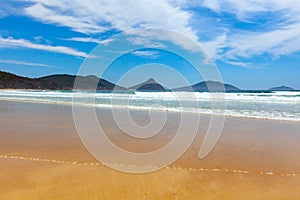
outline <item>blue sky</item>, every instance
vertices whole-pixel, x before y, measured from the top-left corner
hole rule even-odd
[[[105,45],[111,36],[131,28],[159,27],[177,31],[200,44],[217,65],[224,81],[245,89],[264,89],[274,86],[285,85],[300,89],[300,82],[299,78],[300,72],[300,2],[296,0],[279,1],[275,0],[262,0],[258,1],[250,0],[241,1],[237,0],[155,0],[127,1],[121,0],[111,1],[75,0],[71,2],[67,0],[2,0],[0,4],[0,70],[14,73],[25,76],[34,77],[60,73],[76,74],[83,61],[96,46]],[[183,63],[170,62],[176,67],[184,71],[184,65],[178,66]],[[130,59],[131,64],[140,64],[140,60],[137,56],[136,59]],[[116,77],[110,75],[104,78],[115,81]],[[191,82],[198,82],[197,77],[193,77]]]

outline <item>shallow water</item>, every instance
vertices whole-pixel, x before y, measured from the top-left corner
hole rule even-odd
[[[285,92],[259,93],[255,92],[225,93],[214,93],[212,94],[204,92],[178,92],[174,93],[170,92],[149,92],[115,93],[99,91],[95,93],[76,93],[65,91],[40,91],[18,90],[2,90],[0,93],[0,100],[9,100],[65,104],[72,104],[74,94],[80,94],[81,98],[76,98],[76,103],[84,105],[94,105],[97,107],[112,107],[127,108],[141,110],[165,110],[177,112],[187,112],[203,114],[211,114],[222,113],[229,116],[252,118],[280,120],[291,121],[300,121],[300,92]]]

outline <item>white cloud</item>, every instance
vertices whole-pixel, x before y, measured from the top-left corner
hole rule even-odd
[[[254,57],[259,55],[268,54],[275,57],[285,55],[289,55],[300,50],[300,1],[298,0],[224,0],[142,0],[138,1],[130,0],[125,1],[121,0],[104,0],[100,1],[96,0],[72,0],[72,3],[68,0],[20,0],[28,3],[21,13],[44,23],[54,24],[67,27],[73,30],[87,34],[95,34],[115,29],[121,31],[125,31],[131,28],[157,27],[174,30],[184,34],[196,42],[200,39],[208,53],[213,59],[218,59],[233,64],[237,64],[244,65],[241,60]],[[248,30],[244,28],[232,27],[233,22],[240,21],[254,23],[263,16],[267,16],[266,20],[272,24],[268,24],[261,30]],[[191,42],[187,43],[175,34],[162,35],[161,34],[159,39],[169,39],[178,45],[180,45],[190,50],[195,48],[195,43]],[[216,15],[205,15],[203,20],[192,28],[191,23],[191,19],[203,17],[201,11],[196,11],[196,7],[203,8],[207,8],[218,14]],[[70,38],[68,40],[84,42],[91,42],[99,44],[106,44],[110,42],[109,40],[105,42],[94,38]],[[70,48],[61,50],[57,46],[55,50],[67,52],[70,54],[86,57],[86,54]],[[142,36],[133,35],[132,42],[141,42],[146,45],[148,41]],[[224,13],[230,14],[228,16],[237,18],[231,23],[230,19],[224,23],[222,17]],[[208,37],[202,37],[202,31],[211,32]],[[150,44],[159,48],[160,43]],[[206,20],[204,19],[210,17],[216,20]],[[211,27],[220,27],[217,31]],[[196,30],[201,30],[198,36]],[[274,15],[274,19],[267,18]]]
[[[300,51],[300,22],[289,25],[281,27],[275,30],[260,32],[243,31],[242,33],[232,34],[228,33],[224,33],[210,41],[204,42],[203,43],[204,48],[208,51],[208,53],[212,58],[222,60],[228,63],[233,60],[238,61],[242,60],[243,58],[247,58],[246,59],[265,54],[269,54],[275,58],[277,57],[289,55],[298,51]]]
[[[104,27],[98,25],[91,19],[87,17],[78,15],[81,13],[77,13],[76,10],[71,10],[68,16],[68,11],[69,7],[72,8],[72,4],[74,9],[81,10],[76,4],[70,3],[66,4],[65,2],[59,3],[61,1],[56,1],[57,2],[56,6],[59,5],[62,7],[45,7],[48,6],[54,6],[53,4],[55,1],[49,1],[45,2],[41,1],[41,3],[37,3],[25,8],[25,13],[30,16],[45,23],[51,23],[72,28],[74,30],[79,32],[88,33],[102,32],[108,29]]]
[[[90,38],[82,37],[74,37],[72,38],[63,38],[63,40],[74,41],[82,42],[93,43],[107,45],[111,42],[114,40],[109,38],[108,39],[102,40],[94,38],[88,37]]]
[[[202,45],[207,52],[210,57],[216,59],[218,59],[220,54],[222,54],[223,50],[221,49],[227,46],[224,45],[226,45],[225,43],[227,39],[227,35],[225,33],[223,34],[218,36],[212,40],[206,42],[202,42]]]
[[[247,68],[251,68],[252,63],[245,62],[231,61],[226,61],[226,63],[237,66]]]
[[[33,43],[27,40],[21,39],[15,39],[11,37],[5,38],[0,37],[0,48],[4,48],[2,47],[9,48],[27,48],[40,50],[58,53],[64,54],[81,57],[89,57],[89,55],[87,53],[76,50],[75,49],[63,46],[55,46],[39,44]]]
[[[155,51],[146,51],[148,50],[140,51],[139,50],[137,51],[132,52],[132,54],[137,56],[149,58],[158,58],[160,56],[159,52]]]
[[[154,27],[158,28],[169,29],[180,32],[193,40],[197,42],[198,38],[196,34],[189,25],[189,21],[192,16],[188,11],[184,11],[178,6],[173,5],[170,0],[138,0],[140,1],[130,0],[126,1],[120,0],[104,0],[100,1],[94,0],[88,0],[84,1],[80,0],[72,0],[71,4],[69,0],[53,0],[49,1],[45,0],[22,0],[31,3],[31,4],[24,8],[24,14],[28,16],[44,23],[54,24],[71,28],[72,30],[86,34],[98,34],[110,30],[126,31],[133,28],[143,28]],[[173,34],[166,36],[178,45],[180,45],[189,50],[193,49],[194,44],[188,44],[179,37]],[[96,39],[82,38],[71,38],[74,40],[84,42],[92,42],[105,45],[111,41],[108,40],[102,42]]]
[[[206,7],[215,11],[216,12],[220,12],[220,3],[216,0],[204,0],[202,4],[202,6]]]
[[[73,0],[71,4],[69,0],[25,0],[23,1],[34,3],[25,8],[25,14],[45,23],[51,23],[69,27],[75,31],[82,32],[87,34],[92,33],[100,33],[107,30],[114,29],[121,30],[121,31],[136,27],[156,27],[172,29],[183,33],[193,37],[193,38],[197,38],[195,34],[189,26],[188,22],[191,16],[187,11],[183,11],[177,6],[172,5],[169,0],[142,0],[138,1],[132,0],[125,1],[121,0],[104,0],[100,1],[94,0],[88,0],[84,1],[80,0]]]
[[[252,17],[256,17],[255,16],[252,15],[259,12],[267,12],[286,11],[286,14],[291,15],[296,15],[299,20],[300,1],[296,0],[287,0],[283,1],[273,0],[246,0],[242,1],[238,0],[204,0],[201,2],[201,6],[203,6],[215,11],[216,12],[224,12],[231,13],[235,15],[240,19],[244,19],[246,20]]]
[[[10,60],[0,59],[0,63],[15,64],[19,65],[34,66],[42,67],[53,68],[58,68],[58,67],[50,65],[38,63],[28,62],[24,61]]]
[[[244,34],[233,35],[229,40],[225,42],[226,47],[227,46],[231,48],[223,55],[227,58],[233,58],[241,57],[248,58],[254,55],[260,55],[266,53],[268,53],[276,57],[277,56],[288,55],[295,52],[300,50],[300,22],[292,25],[285,26],[280,29],[275,30],[266,32],[259,33],[247,32]]]
[[[204,41],[203,45],[214,59],[219,59],[231,64],[244,66],[243,62],[239,62],[244,59],[250,59],[256,56],[267,54],[274,57],[285,56],[300,51],[300,1],[294,0],[281,1],[273,0],[248,0],[244,1],[234,0],[206,0],[196,5],[206,7],[218,13],[230,13],[236,16],[238,20],[252,23],[264,16],[267,17],[268,24],[261,30],[257,29],[252,31],[243,29],[231,28],[226,29],[217,36],[209,41]],[[246,66],[250,66],[248,62]],[[275,18],[270,18],[271,15]]]
[[[133,43],[134,44],[152,48],[168,48],[170,51],[170,45],[167,45],[166,42],[171,42],[187,50],[195,52],[202,52],[203,49],[200,47],[196,37],[191,36],[193,35],[189,36],[187,35],[177,31],[160,28],[150,28],[146,29],[133,29],[125,31],[125,34],[129,35],[127,39],[129,41]]]

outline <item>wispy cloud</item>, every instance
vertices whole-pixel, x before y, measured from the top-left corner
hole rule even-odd
[[[110,30],[114,30],[123,31],[132,28],[140,28],[151,27],[164,28],[174,30],[184,34],[196,42],[201,42],[208,53],[213,59],[244,67],[244,63],[251,63],[245,60],[253,58],[257,56],[267,54],[275,58],[284,55],[289,55],[294,53],[300,51],[300,0],[287,0],[283,1],[275,0],[198,0],[145,0],[135,1],[131,0],[127,1],[119,0],[112,1],[108,0],[97,1],[93,0],[73,0],[71,4],[69,0],[19,0],[26,3],[10,12],[14,12],[19,9],[18,15],[22,14],[44,23],[67,27],[75,31],[94,36]],[[29,41],[23,40],[18,43],[26,43],[26,47],[68,54],[83,57],[87,57],[86,53],[67,47],[40,45],[42,44],[33,44]],[[188,49],[196,49],[193,43],[188,44],[175,34],[171,35],[157,34],[170,40]],[[81,37],[67,38],[67,40],[100,44],[107,44],[112,41],[107,40],[103,41],[98,39],[88,37]],[[134,37],[132,41],[147,44],[146,37]],[[264,28],[248,29],[247,26],[254,26],[259,23]],[[199,19],[196,25],[192,24],[193,19]],[[159,42],[154,44],[159,48]],[[244,23],[240,27],[239,23]]]
[[[216,37],[213,40],[202,42],[202,45],[207,52],[211,58],[218,59],[220,58],[220,54],[224,51],[222,49],[226,47],[226,45],[225,43],[227,39],[227,37],[226,33],[223,33],[223,34]]]
[[[83,1],[79,0],[74,0],[70,5],[69,0],[54,0],[50,1],[40,0],[22,0],[30,3],[23,9],[23,13],[27,16],[44,23],[54,24],[56,25],[68,27],[75,31],[90,35],[100,34],[108,30],[126,31],[132,28],[142,28],[155,27],[177,31],[196,41],[199,39],[193,29],[189,25],[189,21],[192,16],[189,12],[183,10],[173,2],[168,0],[162,0],[156,1],[151,0],[129,1],[117,0],[113,1],[109,0],[98,1],[90,0]],[[190,44],[188,44],[175,34],[164,36],[172,40],[174,43],[190,50],[196,49]],[[70,38],[75,41],[90,42],[106,45],[111,41],[108,40],[102,41],[92,38]]]
[[[256,13],[260,13],[267,12],[269,13],[274,12],[285,12],[286,17],[297,17],[299,20],[299,14],[300,4],[298,0],[287,0],[283,1],[273,0],[259,0],[261,1],[253,0],[247,0],[243,1],[237,0],[205,0],[201,1],[197,1],[200,6],[206,7],[216,12],[221,13],[230,13],[234,15],[239,19],[248,21],[256,18]],[[278,17],[284,17],[283,15]]]
[[[256,56],[267,54],[275,58],[282,56],[286,56],[294,53],[300,51],[300,22],[298,23],[294,23],[290,25],[282,26],[276,30],[273,30],[261,32],[244,31],[241,33],[232,34],[230,33],[224,33],[221,35],[216,37],[212,40],[203,43],[203,45],[208,52],[211,57],[221,60],[225,61],[234,60],[238,61],[242,59],[248,59],[252,58]]]
[[[290,54],[300,50],[300,22],[292,25],[285,26],[277,30],[260,33],[246,32],[248,33],[242,34],[234,35],[228,40],[224,43],[228,47],[230,49],[223,54],[227,58],[237,59],[239,57],[249,58],[253,56],[262,54],[267,53],[276,57]]]
[[[89,55],[87,53],[79,51],[75,49],[63,46],[54,46],[41,44],[33,43],[27,40],[23,39],[15,39],[11,37],[5,38],[0,37],[0,48],[27,48],[40,50],[58,53],[75,56],[82,57],[89,57]]]
[[[253,68],[251,67],[252,63],[245,62],[231,61],[227,60],[229,61],[226,61],[226,63],[236,66],[247,68]]]
[[[106,45],[113,41],[113,39],[107,38],[109,39],[102,40],[94,38],[88,37],[75,37],[71,38],[64,38],[61,40],[73,41],[84,42],[93,43]]]
[[[42,67],[53,68],[58,68],[60,67],[44,64],[40,63],[28,62],[24,61],[12,60],[0,59],[0,63],[15,64],[19,65],[34,66]]]
[[[228,13],[236,16],[236,20],[246,23],[246,24],[265,23],[264,29],[256,29],[252,30],[234,27],[224,28],[224,31],[219,33],[219,35],[207,41],[203,41],[203,45],[209,53],[209,55],[215,59],[222,60],[230,64],[244,66],[242,60],[246,59],[250,59],[256,56],[265,55],[267,54],[275,58],[292,54],[296,52],[300,51],[300,16],[299,12],[300,8],[300,2],[295,0],[279,1],[274,0],[264,1],[257,1],[251,0],[247,1],[231,0],[217,1],[219,0],[205,0],[200,3],[194,3],[194,6],[206,7],[219,14]]]
[[[49,1],[34,1],[36,0],[31,1],[27,1],[34,3],[33,5],[26,7],[24,11],[26,15],[34,18],[45,23],[53,24],[57,24],[57,25],[69,27],[76,31],[84,33],[100,33],[108,30],[108,27],[98,25],[96,20],[94,20],[94,14],[90,12],[91,19],[89,16],[88,12],[84,7],[80,7],[77,2],[61,1],[57,0]],[[83,6],[86,3],[86,6],[90,4],[86,2],[81,1]],[[99,14],[100,13],[98,9]]]
[[[1,10],[0,11],[0,18],[6,17],[8,14]]]
[[[131,53],[132,54],[136,56],[144,57],[149,58],[158,58],[160,56],[159,52],[155,51],[146,50],[142,51],[140,50],[138,50]]]
[[[151,0],[129,1],[117,0],[113,1],[109,0],[96,1],[92,0],[88,0],[84,1],[80,0],[74,0],[71,4],[69,0],[54,0],[50,1],[40,0],[24,0],[24,1],[33,3],[24,9],[24,13],[28,16],[45,23],[51,23],[69,27],[76,31],[88,34],[93,33],[100,33],[109,30],[114,29],[123,31],[129,28],[140,27],[154,27],[167,28],[175,30],[191,36],[197,37],[189,25],[189,20],[192,16],[186,11],[182,10],[177,6],[173,5],[169,0],[165,0],[155,1]]]

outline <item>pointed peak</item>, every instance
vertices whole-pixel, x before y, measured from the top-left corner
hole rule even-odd
[[[160,90],[164,90],[166,89],[152,78],[149,78],[148,80],[137,85],[130,87],[129,88],[129,89],[136,90],[143,90],[147,91],[147,90],[151,91]]]
[[[149,78],[145,83],[157,83],[153,78]]]

